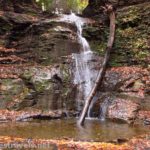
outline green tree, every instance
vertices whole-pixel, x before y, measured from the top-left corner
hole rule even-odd
[[[42,10],[55,9],[56,7],[60,8],[64,8],[62,9],[67,10],[80,11],[84,9],[88,3],[88,0],[36,0],[36,2],[44,9]]]

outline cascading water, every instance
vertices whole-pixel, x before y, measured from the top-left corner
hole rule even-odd
[[[77,98],[78,98],[77,102],[81,99],[85,101],[90,92],[92,88],[92,80],[91,80],[93,76],[92,70],[90,68],[90,64],[89,64],[92,58],[92,52],[88,43],[84,37],[82,37],[82,25],[80,21],[77,21],[76,23],[78,30],[78,35],[79,41],[82,47],[83,50],[84,51],[79,54],[75,54],[73,55],[76,63],[75,62],[75,67],[76,69],[74,79],[74,83],[79,85],[79,93]],[[88,115],[88,119],[90,116],[90,110],[89,108]],[[80,106],[80,102],[79,101],[78,106]],[[81,108],[77,108],[80,110],[81,110]]]
[[[93,79],[95,79],[97,74],[97,71],[95,71],[92,69],[94,65],[92,64],[92,60],[94,56],[94,55],[90,48],[89,44],[86,39],[82,36],[82,28],[84,24],[85,23],[83,19],[79,17],[72,13],[71,15],[66,15],[64,19],[63,17],[63,21],[65,19],[71,20],[70,21],[74,22],[77,28],[77,33],[79,42],[81,45],[81,53],[77,54],[72,54],[73,58],[75,61],[74,79],[74,84],[78,85],[78,94],[76,99],[79,112],[82,109],[80,105],[83,101],[85,101],[90,92],[91,91],[94,84]],[[90,109],[91,109],[93,104],[92,103],[88,112],[88,116],[86,117],[90,118]]]
[[[69,14],[71,15],[61,15],[58,21],[74,23],[76,25],[77,29],[78,40],[81,46],[81,52],[79,53],[74,53],[73,52],[72,57],[74,60],[75,67],[74,68],[74,84],[77,85],[78,89],[77,98],[76,96],[76,101],[78,109],[78,111],[80,111],[82,110],[82,106],[81,105],[87,98],[87,97],[92,89],[93,86],[98,72],[94,69],[93,69],[95,66],[95,60],[96,56],[95,55],[91,50],[89,44],[86,39],[82,36],[82,28],[84,24],[88,23],[89,20],[87,19],[76,16],[74,13]],[[91,105],[88,112],[87,118],[90,118],[90,110],[92,109],[93,103],[96,101],[94,100]]]

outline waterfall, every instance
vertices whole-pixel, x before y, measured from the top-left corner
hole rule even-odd
[[[78,99],[83,98],[82,100],[84,100],[84,102],[92,89],[92,80],[91,80],[93,76],[92,74],[92,70],[90,68],[90,64],[89,64],[92,58],[92,52],[89,45],[87,41],[82,35],[82,27],[80,21],[77,21],[76,23],[78,30],[78,38],[83,50],[84,51],[79,54],[75,54],[74,57],[76,64],[75,62],[75,67],[76,69],[74,79],[74,83],[79,85],[79,94]],[[89,108],[88,115],[88,119],[90,116],[90,110]],[[79,104],[77,105],[80,105],[80,101]],[[80,107],[79,109],[81,109]],[[82,97],[81,96],[82,94]]]
[[[76,99],[77,103],[78,109],[80,112],[82,108],[80,105],[82,102],[86,100],[90,92],[91,91],[94,84],[94,83],[92,80],[96,78],[96,74],[97,75],[95,71],[93,71],[92,66],[93,68],[92,61],[92,60],[94,56],[93,52],[92,52],[88,42],[82,35],[82,28],[84,24],[84,21],[79,17],[72,13],[69,17],[75,24],[77,28],[77,30],[78,40],[81,46],[81,52],[78,54],[72,54],[73,58],[75,61],[74,79],[74,84],[78,85],[78,89],[77,100]],[[92,103],[88,112],[88,116],[86,117],[90,118],[90,111],[92,107],[93,103]]]
[[[79,53],[73,53],[72,56],[75,65],[74,70],[74,84],[77,85],[78,89],[78,91],[76,99],[77,107],[78,111],[80,111],[82,110],[82,106],[81,105],[87,98],[92,89],[93,86],[98,72],[92,68],[96,67],[95,66],[93,59],[95,59],[95,55],[94,54],[91,50],[90,46],[88,42],[82,35],[83,25],[89,21],[87,19],[76,16],[74,13],[69,14],[71,15],[62,15],[60,19],[58,20],[73,23],[75,24],[77,28],[77,32],[78,40],[81,46],[81,52]],[[93,103],[92,103],[89,110],[87,117],[88,118],[90,118],[90,111],[92,108]]]

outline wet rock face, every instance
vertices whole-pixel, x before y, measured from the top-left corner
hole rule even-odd
[[[53,110],[62,109],[71,110],[75,110],[75,106],[73,105],[75,89],[72,84],[71,81],[71,73],[68,65],[58,65],[54,67],[45,67],[39,66],[35,67],[25,68],[24,72],[20,75],[21,79],[2,79],[0,80],[1,100],[0,98],[1,105],[1,109],[21,110],[27,107],[33,107],[33,106],[41,110]]]
[[[47,19],[44,21],[40,19],[44,17],[39,15],[40,9],[37,13],[35,6],[31,7],[30,1],[20,1],[15,5],[14,1],[9,0],[10,4],[6,8],[2,8],[0,14],[0,59],[0,86],[1,96],[0,94],[1,109],[18,110],[23,110],[27,107],[34,107],[40,110],[57,110],[59,109],[67,111],[65,112],[72,111],[74,115],[75,105],[74,100],[76,88],[71,84],[72,78],[71,67],[72,63],[71,60],[71,56],[72,52],[76,52],[80,49],[80,45],[77,40],[76,29],[75,25],[59,21],[55,18]],[[16,7],[19,7],[18,11],[16,14]],[[32,7],[33,11],[29,11]]]
[[[27,87],[31,89],[35,92],[34,95],[36,95],[36,102],[35,107],[37,107],[39,109],[47,110],[65,109],[69,110],[71,109],[75,109],[75,106],[68,102],[73,102],[74,100],[74,94],[75,92],[73,86],[71,82],[71,72],[68,65],[58,65],[55,67],[50,67],[52,68],[47,67],[31,68],[30,69],[25,71],[25,72],[22,76],[24,80],[25,80],[27,85],[31,85]]]
[[[138,108],[139,110],[139,105],[131,101],[123,99],[117,99],[113,101],[112,102],[108,107],[108,112],[107,116],[109,119],[116,120],[120,120],[124,121],[128,123],[132,123],[135,119],[137,114]]]
[[[56,17],[49,19],[41,20],[43,16],[42,17],[36,14],[24,13],[18,13],[7,11],[1,11],[0,14],[0,27],[1,25],[0,32],[0,64],[11,64],[26,63],[30,62],[31,63],[35,62],[39,64],[50,65],[53,63],[57,63],[59,62],[64,63],[68,63],[64,56],[72,55],[72,52],[76,52],[80,49],[80,45],[77,40],[76,29],[75,25],[67,23],[60,21]]]
[[[80,46],[77,40],[76,29],[74,25],[69,24],[61,22],[57,22],[50,20],[46,23],[46,22],[35,23],[30,20],[32,22],[28,22],[31,18],[25,15],[16,15],[16,17],[14,18],[10,18],[12,19],[18,24],[14,26],[13,25],[10,31],[9,29],[9,36],[7,36],[7,40],[3,46],[5,46],[9,49],[14,48],[14,52],[11,52],[11,56],[12,55],[17,56],[17,58],[21,58],[18,61],[28,63],[26,62],[30,61],[30,63],[35,62],[39,64],[45,65],[49,65],[53,63],[57,63],[59,62],[64,63],[68,63],[66,59],[65,61],[65,56],[71,55],[73,52],[77,52],[80,48]],[[5,52],[4,56],[4,51],[2,57],[4,57],[5,56],[10,53]],[[4,64],[6,63],[5,59],[0,61],[0,62]],[[17,62],[11,62],[11,59],[9,63],[19,63]],[[3,33],[5,30],[0,31]]]
[[[77,52],[80,48],[80,46],[77,40],[76,33],[76,27],[70,24],[58,22],[49,21],[49,23],[45,23],[33,26],[33,28],[32,26],[28,32],[28,33],[27,37],[21,39],[19,43],[21,46],[24,45],[24,47],[27,41],[28,45],[28,46],[23,48],[32,51],[32,59],[38,63],[42,64],[47,65],[54,63],[58,63],[59,62],[63,63],[67,63],[64,57],[70,55],[74,52]],[[21,47],[18,44],[19,48]],[[27,40],[28,38],[28,42]]]

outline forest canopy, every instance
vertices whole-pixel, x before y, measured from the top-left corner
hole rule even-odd
[[[88,2],[88,0],[64,0],[66,1],[62,0],[36,0],[37,3],[41,6],[43,10],[52,10],[56,8],[60,9],[64,8],[62,9],[66,11],[69,10],[76,11],[80,12],[81,11],[87,6]]]

